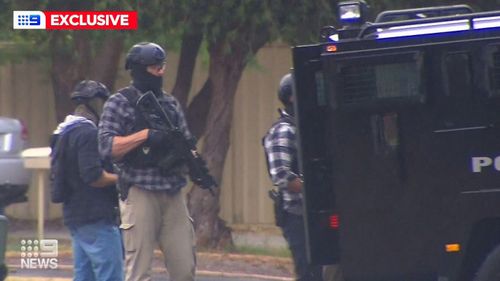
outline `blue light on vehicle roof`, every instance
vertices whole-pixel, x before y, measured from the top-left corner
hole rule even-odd
[[[424,35],[429,34],[443,33],[460,31],[469,30],[470,28],[469,21],[465,19],[463,20],[459,20],[440,22],[429,23],[409,25],[403,26],[398,26],[386,28],[381,28],[377,29],[377,34],[379,39],[392,38],[408,36]]]
[[[494,16],[496,17],[491,17],[477,18],[473,19],[473,21],[474,29],[478,29],[491,28],[500,27],[500,16]]]

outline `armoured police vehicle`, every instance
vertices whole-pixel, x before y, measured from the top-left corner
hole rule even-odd
[[[340,19],[351,24],[340,30],[326,28],[322,30],[323,43],[292,48],[300,151],[299,163],[305,179],[305,200],[308,253],[311,262],[315,264],[340,263],[346,280],[441,280],[468,280],[489,281],[500,280],[500,12],[475,12],[467,5],[424,8],[383,12],[370,24],[360,22],[364,9],[361,1],[339,3]]]

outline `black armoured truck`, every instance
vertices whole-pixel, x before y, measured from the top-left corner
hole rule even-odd
[[[362,23],[363,2],[352,1],[339,4],[340,19],[350,24],[341,29],[326,27],[321,32],[322,43],[293,47],[293,60],[300,154],[300,166],[305,182],[305,217],[309,260],[314,264],[340,263],[345,280],[362,281],[391,280],[500,281],[500,12],[475,12],[468,6],[462,5],[382,12],[373,23]]]

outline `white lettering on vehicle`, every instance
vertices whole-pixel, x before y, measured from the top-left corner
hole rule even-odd
[[[491,167],[493,167],[496,171],[500,171],[500,156],[493,158],[485,156],[480,156],[482,157],[472,157],[471,162],[471,164],[472,172],[477,173],[478,173],[482,172],[484,168]]]

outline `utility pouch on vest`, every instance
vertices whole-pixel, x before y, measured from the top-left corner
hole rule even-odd
[[[284,224],[285,212],[283,208],[283,196],[281,192],[276,189],[271,189],[268,193],[269,197],[273,200],[274,213],[275,217],[275,224],[281,228]]]

